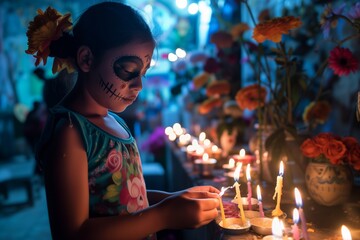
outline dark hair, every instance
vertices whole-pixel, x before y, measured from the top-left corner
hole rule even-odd
[[[51,56],[63,58],[71,57],[75,58],[78,47],[84,45],[88,46],[96,57],[101,57],[104,51],[108,50],[115,47],[126,44],[133,41],[144,42],[151,41],[156,43],[149,26],[139,12],[130,6],[117,2],[101,2],[90,7],[83,13],[75,24],[73,28],[72,34],[64,33],[62,37],[57,40],[52,42],[50,48]]]

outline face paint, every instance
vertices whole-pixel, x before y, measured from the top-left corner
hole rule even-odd
[[[131,81],[131,80],[140,76],[142,70],[144,65],[142,59],[136,56],[122,56],[115,61],[113,65],[113,69],[115,74],[122,80],[128,82],[126,81]]]

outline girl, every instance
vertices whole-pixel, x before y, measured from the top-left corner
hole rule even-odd
[[[61,102],[52,109],[38,147],[37,157],[43,166],[50,223],[53,239],[135,239],[154,238],[157,231],[165,229],[197,228],[210,222],[218,215],[217,208],[219,204],[218,190],[209,186],[201,186],[174,193],[146,191],[142,172],[140,156],[134,139],[124,121],[115,114],[121,112],[134,102],[142,88],[142,78],[149,67],[155,45],[155,41],[149,27],[136,10],[124,4],[113,2],[104,2],[92,6],[84,12],[71,31],[70,15],[62,15],[50,7],[44,13],[39,9],[38,14],[30,24],[27,34],[29,47],[26,52],[35,56],[37,66],[42,60],[45,64],[48,56],[54,57],[53,73],[65,68],[70,71],[75,67],[78,72],[77,82],[69,94],[65,96]]]

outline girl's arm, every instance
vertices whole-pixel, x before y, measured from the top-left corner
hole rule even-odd
[[[86,153],[78,133],[75,128],[70,128],[66,122],[64,125],[57,130],[57,138],[54,138],[49,149],[45,169],[45,182],[50,223],[53,239],[85,239],[89,240],[94,239],[115,239],[120,240],[141,239],[160,230],[167,229],[194,228],[199,227],[212,221],[218,214],[217,208],[219,203],[217,194],[206,191],[184,191],[165,198],[158,203],[148,208],[134,214],[123,216],[117,216],[94,218],[89,218],[88,170]]]

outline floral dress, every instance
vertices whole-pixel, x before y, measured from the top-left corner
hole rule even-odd
[[[81,136],[87,154],[88,160],[89,211],[90,217],[97,217],[130,214],[148,207],[149,205],[146,193],[146,188],[142,172],[142,168],[141,161],[136,142],[125,122],[116,114],[110,113],[116,120],[128,133],[130,137],[127,139],[116,137],[106,132],[89,121],[83,116],[75,112],[73,112],[61,106],[57,106],[51,109],[48,121],[44,131],[44,139],[49,139],[60,119],[67,118],[70,124],[78,130]],[[146,239],[156,239],[155,234]],[[46,162],[41,163],[46,165]]]

